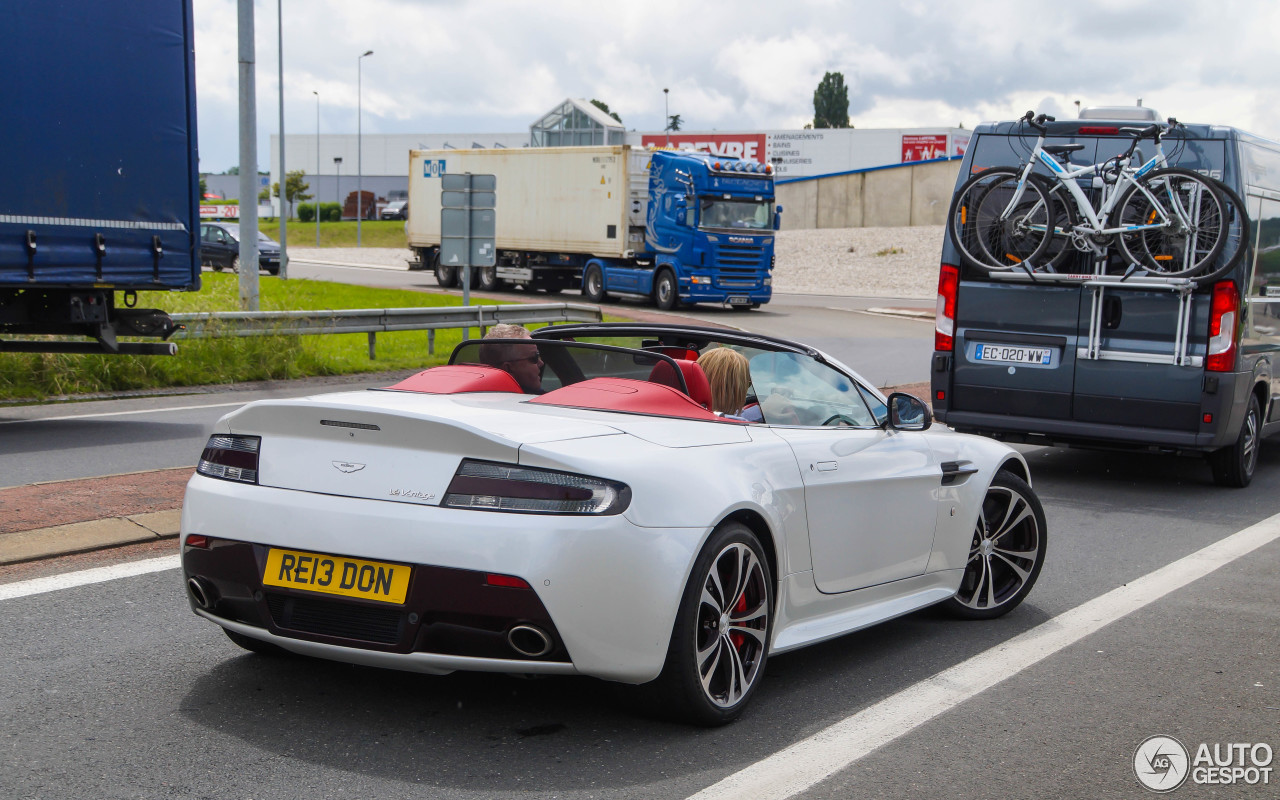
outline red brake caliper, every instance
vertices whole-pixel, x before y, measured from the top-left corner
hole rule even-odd
[[[740,651],[745,640],[745,635],[735,631],[730,633],[730,638],[735,648]],[[747,610],[747,604],[744,592],[740,597],[733,609],[735,613],[740,614]]]

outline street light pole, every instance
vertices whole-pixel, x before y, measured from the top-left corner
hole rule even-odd
[[[316,97],[316,162],[317,166],[316,173],[316,190],[313,196],[315,200],[316,244],[317,249],[320,245],[320,211],[319,188],[320,162],[320,104],[318,91],[313,90],[313,93]]]
[[[669,89],[664,87],[664,130],[666,137],[666,146],[670,147],[670,134],[669,97]]]
[[[279,122],[279,147],[280,227],[280,255],[279,276],[282,280],[287,279],[288,256],[287,251],[287,175],[285,164],[284,92],[283,87],[283,31],[282,0],[278,0],[278,68]]]
[[[361,247],[361,226],[363,214],[362,199],[362,127],[361,68],[363,58],[373,54],[373,50],[369,50],[358,57],[358,129],[357,146],[358,176],[357,199],[357,247]]]

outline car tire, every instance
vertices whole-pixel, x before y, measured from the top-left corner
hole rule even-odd
[[[604,302],[606,296],[602,271],[598,265],[593,264],[587,267],[583,280],[582,291],[584,298],[590,302],[598,304]]]
[[[722,523],[711,535],[696,560],[679,605],[663,671],[652,687],[662,708],[687,721],[709,727],[727,724],[740,716],[763,680],[773,622],[774,585],[769,564],[760,541],[748,527],[733,521]]]
[[[228,266],[232,272],[238,273],[238,266],[239,260],[238,255],[233,255],[230,260]]]
[[[1033,489],[1024,481],[1011,473],[1002,471],[993,479],[986,492],[976,520],[967,563],[959,588],[953,597],[944,602],[943,607],[954,616],[966,619],[991,619],[1004,615],[1020,604],[1034,585],[1043,566],[1046,550],[1046,524],[1043,508]]]
[[[447,266],[440,263],[440,253],[437,251],[432,257],[433,268],[438,285],[443,288],[452,288],[456,286],[458,282],[458,272],[457,267]]]
[[[658,274],[653,285],[653,298],[655,303],[660,310],[668,311],[676,309],[681,305],[678,294],[678,285],[674,273],[669,269],[663,269]]]
[[[210,263],[214,272],[222,272],[224,267],[221,263],[215,261]]]
[[[1207,458],[1216,484],[1224,487],[1245,488],[1251,483],[1256,467],[1258,452],[1261,442],[1260,436],[1261,426],[1261,407],[1256,395],[1251,394],[1246,414],[1236,441],[1231,445],[1208,454]]]
[[[274,656],[288,656],[290,652],[274,644],[241,634],[232,630],[223,628],[224,632],[229,639],[238,646],[244,649],[261,655]]]

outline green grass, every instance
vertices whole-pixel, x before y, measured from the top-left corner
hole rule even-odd
[[[362,247],[407,248],[403,220],[368,220],[361,223],[360,237]],[[320,247],[356,247],[356,220],[336,222],[320,222]],[[290,246],[316,247],[315,222],[302,222],[293,218],[288,224],[288,240]],[[279,221],[264,222],[260,226],[260,230],[273,239],[279,240]]]
[[[372,372],[422,368],[442,363],[461,338],[461,329],[437,330],[434,355],[429,355],[427,331],[379,333],[376,344],[376,360],[369,360],[367,334],[352,334],[178,339],[177,357],[0,353],[0,400],[40,399],[52,396]],[[263,275],[260,279],[260,306],[262,310],[296,310],[457,306],[461,300],[454,296],[296,279],[285,281]],[[197,293],[149,293],[140,297],[141,304],[172,313],[239,310],[237,275],[205,273],[203,290]]]

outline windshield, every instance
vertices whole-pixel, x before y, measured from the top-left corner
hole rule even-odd
[[[744,198],[730,199],[703,197],[701,201],[700,228],[770,230],[772,226],[772,201],[748,199]]]

